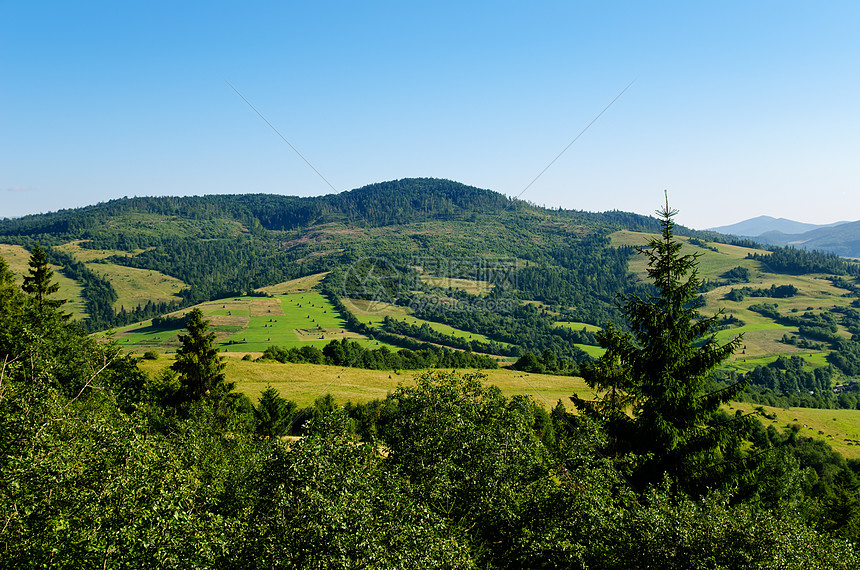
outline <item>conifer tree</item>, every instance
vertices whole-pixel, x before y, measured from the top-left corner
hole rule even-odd
[[[208,331],[209,323],[203,319],[203,312],[196,308],[188,314],[185,324],[188,334],[178,335],[182,346],[177,350],[176,359],[171,368],[180,375],[181,385],[178,396],[180,403],[184,403],[198,400],[208,395],[219,399],[233,387],[225,382],[225,365],[214,344],[216,335]]]
[[[40,310],[47,307],[56,309],[66,302],[66,300],[50,300],[46,298],[59,290],[59,283],[52,282],[53,272],[48,263],[46,252],[41,248],[39,244],[36,244],[31,253],[29,261],[29,275],[23,276],[23,282],[22,289],[33,297],[37,306]]]
[[[600,416],[606,421],[614,451],[633,454],[633,480],[643,485],[656,482],[666,473],[688,488],[693,488],[697,483],[720,484],[707,477],[721,478],[729,465],[727,456],[734,453],[751,423],[751,418],[739,415],[716,425],[708,425],[720,407],[741,392],[746,384],[739,382],[721,390],[709,391],[711,372],[738,348],[742,337],[738,336],[724,344],[718,343],[713,333],[721,313],[705,318],[698,311],[703,303],[697,292],[701,282],[697,274],[698,254],[681,255],[682,243],[675,238],[673,218],[678,212],[670,208],[667,202],[658,212],[662,232],[637,251],[648,258],[648,275],[657,290],[655,295],[626,297],[622,310],[631,331],[627,334],[610,326],[598,337],[606,352],[597,362],[583,368],[583,374],[590,386],[603,392],[600,400],[589,402],[573,396],[574,405],[592,416]]]

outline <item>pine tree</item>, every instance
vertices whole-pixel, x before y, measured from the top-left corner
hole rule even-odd
[[[50,300],[46,298],[59,290],[59,284],[52,282],[53,272],[48,263],[46,252],[41,248],[39,244],[36,244],[31,253],[29,261],[29,275],[23,276],[23,282],[22,289],[33,297],[39,309],[48,308],[56,309],[66,302],[66,300]]]
[[[711,372],[740,346],[741,335],[721,346],[713,333],[721,314],[703,318],[698,311],[703,303],[697,292],[701,282],[697,275],[698,254],[680,255],[682,244],[675,238],[673,217],[678,213],[669,207],[668,201],[658,212],[662,233],[637,251],[648,258],[648,275],[656,288],[656,295],[626,297],[622,310],[631,332],[623,333],[611,326],[598,336],[606,352],[597,362],[583,368],[583,375],[591,387],[604,392],[599,400],[588,402],[573,396],[574,404],[589,415],[602,417],[606,422],[614,452],[633,454],[633,480],[642,485],[657,482],[666,473],[688,489],[700,484],[719,484],[733,465],[726,458],[736,452],[742,438],[751,425],[751,418],[739,415],[721,423],[710,422],[720,407],[742,391],[746,384],[739,382],[721,390],[709,391]]]
[[[275,437],[285,435],[289,429],[292,418],[296,411],[296,404],[291,401],[284,400],[276,389],[270,385],[261,393],[258,405],[254,409],[257,434],[266,437]]]
[[[180,375],[181,387],[178,396],[180,404],[198,400],[207,395],[219,399],[232,389],[232,385],[225,382],[225,365],[214,344],[216,335],[208,331],[209,323],[203,319],[203,312],[196,308],[188,314],[185,324],[188,334],[178,335],[182,346],[177,350],[176,359],[171,368]]]

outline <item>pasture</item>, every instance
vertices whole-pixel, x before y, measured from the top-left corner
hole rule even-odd
[[[226,355],[227,379],[236,382],[236,390],[245,394],[256,403],[261,392],[270,384],[279,391],[282,397],[295,401],[301,406],[309,405],[319,396],[330,394],[341,404],[348,401],[363,402],[378,398],[383,399],[401,383],[410,384],[421,371],[398,371],[370,370],[320,365],[246,361],[235,355]],[[581,378],[526,373],[504,369],[482,371],[487,377],[486,383],[498,386],[506,396],[521,394],[529,395],[548,409],[554,407],[560,398],[569,409],[569,396],[576,392],[584,396],[591,394],[590,390]],[[152,375],[169,366],[174,359],[162,356],[157,360],[140,360],[140,368]]]
[[[59,285],[59,291],[50,297],[54,299],[68,299],[62,307],[63,311],[71,314],[73,319],[83,319],[87,317],[85,306],[82,296],[82,286],[77,282],[67,277],[61,273],[61,266],[50,264],[54,272],[53,280]],[[23,281],[23,276],[29,273],[29,264],[30,252],[22,246],[0,243],[0,255],[5,261],[16,278],[16,282],[20,285]]]
[[[180,280],[156,271],[129,267],[102,261],[113,255],[129,256],[129,253],[115,250],[94,250],[81,247],[79,241],[66,243],[58,248],[84,263],[88,269],[110,282],[117,294],[117,299],[114,303],[114,309],[118,310],[123,307],[129,310],[141,305],[145,305],[148,301],[159,302],[169,302],[181,300],[178,294],[186,285]]]
[[[425,324],[430,328],[440,333],[469,340],[475,340],[483,342],[491,342],[489,338],[484,335],[459,329],[445,324],[419,319],[412,315],[412,310],[406,307],[383,302],[358,299],[343,299],[344,305],[362,322],[379,329],[386,316],[419,327]],[[508,346],[505,342],[500,344]]]
[[[857,410],[835,409],[789,408],[775,408],[768,406],[761,406],[767,414],[775,419],[760,417],[765,426],[772,425],[780,431],[791,424],[798,424],[801,428],[798,433],[802,436],[823,439],[847,459],[860,459],[860,414]],[[740,410],[745,413],[749,413],[759,406],[754,404],[733,402],[728,411]]]
[[[223,351],[233,353],[261,353],[267,348],[274,345],[290,348],[311,345],[321,348],[334,339],[350,338],[370,346],[379,345],[365,337],[348,331],[343,321],[325,297],[317,292],[284,294],[273,297],[245,296],[203,303],[197,306],[204,314],[210,325],[210,331],[216,334],[217,344]],[[181,326],[155,327],[151,320],[117,329],[112,336],[123,348],[136,352],[151,350],[163,352],[173,352],[180,346],[178,335],[184,332]],[[190,308],[172,313],[168,316],[178,316],[187,313]]]

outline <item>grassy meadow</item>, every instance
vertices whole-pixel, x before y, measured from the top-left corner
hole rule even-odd
[[[67,243],[57,248],[75,257],[85,264],[87,268],[110,282],[117,294],[117,299],[114,304],[114,309],[119,310],[121,306],[129,310],[141,305],[145,305],[148,301],[159,302],[169,302],[181,300],[177,293],[187,286],[180,280],[157,271],[134,268],[102,261],[113,255],[128,256],[129,253],[116,250],[94,250],[81,247],[79,241]]]
[[[246,361],[231,353],[226,359],[228,379],[236,382],[236,389],[247,395],[256,403],[261,392],[270,384],[279,391],[282,397],[296,401],[299,405],[308,405],[321,395],[332,394],[338,402],[364,402],[377,398],[383,398],[401,383],[410,384],[421,371],[385,371],[306,364]],[[568,406],[569,396],[576,392],[582,395],[590,394],[590,390],[581,378],[525,373],[504,369],[482,371],[487,377],[487,383],[498,386],[506,396],[521,394],[529,395],[549,409],[560,399]],[[151,374],[156,374],[173,363],[173,357],[162,356],[155,360],[140,360],[140,368]]]
[[[779,430],[791,424],[798,424],[801,428],[798,435],[826,440],[834,449],[848,459],[860,458],[860,413],[856,410],[833,409],[793,408],[775,408],[768,406],[761,406],[767,414],[775,419],[760,418],[765,425],[771,424]],[[740,410],[747,413],[751,412],[758,407],[754,404],[732,402],[729,411]]]
[[[365,337],[347,330],[343,321],[325,297],[317,292],[284,294],[273,297],[246,296],[203,303],[196,306],[203,312],[210,325],[210,330],[216,334],[217,344],[224,352],[259,355],[267,348],[274,345],[290,348],[311,345],[321,348],[334,339],[349,338],[371,346],[379,345]],[[134,352],[153,350],[161,352],[173,352],[180,346],[178,335],[184,332],[182,327],[155,327],[150,320],[117,329],[112,336],[122,347]],[[176,316],[186,313],[190,308],[170,314]]]
[[[705,304],[701,310],[704,315],[714,314],[721,309],[728,315],[739,318],[744,324],[717,332],[717,340],[724,343],[739,334],[743,333],[743,347],[730,359],[730,367],[741,370],[753,368],[747,362],[761,363],[761,359],[775,359],[778,354],[800,355],[823,366],[827,351],[813,351],[780,342],[784,335],[798,335],[797,327],[780,324],[749,309],[752,304],[775,303],[782,314],[810,312],[818,313],[850,305],[852,298],[844,296],[846,291],[833,286],[824,276],[810,275],[785,275],[766,272],[759,261],[746,258],[749,253],[768,253],[767,251],[711,242],[705,247],[690,244],[688,238],[679,238],[683,243],[682,254],[700,253],[698,269],[700,278],[713,282],[720,281],[724,273],[736,267],[744,267],[750,271],[750,282],[717,287],[702,294]],[[799,293],[792,298],[774,299],[763,297],[747,297],[741,301],[731,301],[725,297],[735,287],[767,288],[789,284],[794,285]],[[643,246],[653,234],[625,231],[614,232],[611,236],[613,245]],[[645,256],[635,256],[630,263],[631,272],[645,279],[647,266]],[[848,336],[847,332],[840,326],[840,334]]]
[[[81,296],[82,288],[80,284],[60,273],[61,266],[50,264],[54,272],[53,280],[60,286],[59,291],[51,298],[62,299],[68,299],[61,309],[65,312],[70,313],[74,319],[83,319],[87,317],[84,301]],[[29,273],[29,264],[30,252],[20,245],[0,244],[0,255],[6,262],[19,284],[23,283],[23,276]]]

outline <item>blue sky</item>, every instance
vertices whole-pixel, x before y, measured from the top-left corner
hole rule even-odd
[[[667,189],[680,223],[698,228],[727,224],[763,214],[815,223],[860,219],[860,2],[847,2],[394,2],[42,2],[0,1],[0,218],[52,211],[128,196],[259,192],[309,196],[333,192],[226,84],[229,80],[340,192],[378,181],[417,176],[448,178],[549,206],[596,211],[615,209],[652,214]],[[633,84],[530,188],[523,190],[632,80]]]

